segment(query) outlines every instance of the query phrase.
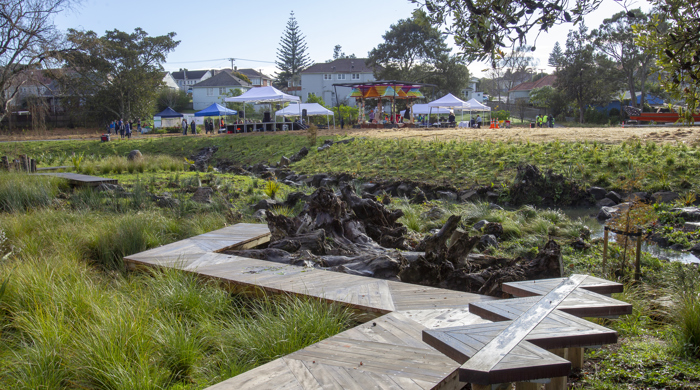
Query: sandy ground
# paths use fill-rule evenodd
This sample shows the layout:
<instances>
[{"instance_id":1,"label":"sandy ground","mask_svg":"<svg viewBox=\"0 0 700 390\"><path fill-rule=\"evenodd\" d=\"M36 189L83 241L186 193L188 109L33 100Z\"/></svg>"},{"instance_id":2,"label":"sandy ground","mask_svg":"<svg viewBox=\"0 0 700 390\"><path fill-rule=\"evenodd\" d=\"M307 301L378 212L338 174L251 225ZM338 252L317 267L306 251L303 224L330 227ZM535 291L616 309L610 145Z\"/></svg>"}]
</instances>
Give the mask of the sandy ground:
<instances>
[{"instance_id":1,"label":"sandy ground","mask_svg":"<svg viewBox=\"0 0 700 390\"><path fill-rule=\"evenodd\" d=\"M603 128L569 127L541 128L532 129L524 127L515 127L508 129L427 129L339 129L323 130L318 133L322 135L331 135L366 136L395 139L400 138L434 139L435 138L449 140L455 139L464 140L474 140L547 142L556 140L567 141L596 141L604 143L617 143L636 138L647 141L694 144L700 143L700 127L656 126L654 127L607 127Z\"/></svg>"},{"instance_id":2,"label":"sandy ground","mask_svg":"<svg viewBox=\"0 0 700 390\"><path fill-rule=\"evenodd\" d=\"M390 139L411 138L428 140L436 138L446 140L473 140L549 142L554 140L569 141L596 141L604 143L617 143L636 138L646 141L677 143L684 143L693 145L700 144L700 127L659 126L651 127L606 127L602 128L572 127L541 128L533 129L517 126L509 129L391 129L339 129L319 130L318 136L335 135L344 136L386 138ZM34 132L28 131L9 134L0 131L0 142L36 140L71 140L88 139L99 140L101 132L94 129L57 129L53 130ZM177 133L166 135L155 135L146 137L164 137L179 136ZM306 132L296 131L291 133L306 137ZM141 138L142 136L134 134L133 138ZM260 133L253 133L248 135L263 135Z\"/></svg>"}]
</instances>

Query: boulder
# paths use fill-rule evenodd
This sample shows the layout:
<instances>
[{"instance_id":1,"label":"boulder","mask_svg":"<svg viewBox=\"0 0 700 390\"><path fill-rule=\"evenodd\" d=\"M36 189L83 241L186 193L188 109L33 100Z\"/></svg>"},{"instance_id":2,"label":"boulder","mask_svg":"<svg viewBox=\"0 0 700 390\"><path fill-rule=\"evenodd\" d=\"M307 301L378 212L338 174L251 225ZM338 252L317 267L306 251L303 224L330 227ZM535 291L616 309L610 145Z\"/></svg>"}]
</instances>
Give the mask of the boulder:
<instances>
[{"instance_id":1,"label":"boulder","mask_svg":"<svg viewBox=\"0 0 700 390\"><path fill-rule=\"evenodd\" d=\"M481 230L486 234L488 235L492 235L496 237L500 237L503 233L503 228L501 224L496 222L488 222L483 226Z\"/></svg>"},{"instance_id":2,"label":"boulder","mask_svg":"<svg viewBox=\"0 0 700 390\"><path fill-rule=\"evenodd\" d=\"M484 234L486 235L482 235L477 246L477 248L481 251L485 250L487 248L491 247L498 248L499 246L497 238L493 235L489 234Z\"/></svg>"},{"instance_id":3,"label":"boulder","mask_svg":"<svg viewBox=\"0 0 700 390\"><path fill-rule=\"evenodd\" d=\"M414 190L414 186L409 183L402 183L396 188L397 194L398 196L403 197L411 198L413 196Z\"/></svg>"},{"instance_id":4,"label":"boulder","mask_svg":"<svg viewBox=\"0 0 700 390\"><path fill-rule=\"evenodd\" d=\"M290 159L285 156L282 156L278 165L280 167L287 167L289 166L291 162Z\"/></svg>"},{"instance_id":5,"label":"boulder","mask_svg":"<svg viewBox=\"0 0 700 390\"><path fill-rule=\"evenodd\" d=\"M309 150L305 147L302 147L302 149L291 157L289 160L292 162L297 162L301 160L308 155Z\"/></svg>"},{"instance_id":6,"label":"boulder","mask_svg":"<svg viewBox=\"0 0 700 390\"><path fill-rule=\"evenodd\" d=\"M328 178L323 178L320 182L320 187L328 187L337 186L338 184L338 182L335 178L331 177L326 177Z\"/></svg>"},{"instance_id":7,"label":"boulder","mask_svg":"<svg viewBox=\"0 0 700 390\"><path fill-rule=\"evenodd\" d=\"M451 191L437 191L436 193L439 199L450 201L456 201L457 199L457 195L455 192Z\"/></svg>"},{"instance_id":8,"label":"boulder","mask_svg":"<svg viewBox=\"0 0 700 390\"><path fill-rule=\"evenodd\" d=\"M293 192L288 194L284 203L286 206L293 207L300 201L302 201L306 200L306 195L302 192Z\"/></svg>"},{"instance_id":9,"label":"boulder","mask_svg":"<svg viewBox=\"0 0 700 390\"><path fill-rule=\"evenodd\" d=\"M494 203L490 203L489 205L489 209L494 210L504 210L503 207L500 206Z\"/></svg>"},{"instance_id":10,"label":"boulder","mask_svg":"<svg viewBox=\"0 0 700 390\"><path fill-rule=\"evenodd\" d=\"M610 199L616 203L614 204L618 204L622 202L622 200L621 196L617 193L613 191L611 191L607 193L605 197L608 199Z\"/></svg>"},{"instance_id":11,"label":"boulder","mask_svg":"<svg viewBox=\"0 0 700 390\"><path fill-rule=\"evenodd\" d=\"M128 154L127 159L127 160L132 161L137 161L142 159L143 157L142 153L138 150L133 150Z\"/></svg>"},{"instance_id":12,"label":"boulder","mask_svg":"<svg viewBox=\"0 0 700 390\"><path fill-rule=\"evenodd\" d=\"M154 199L157 206L163 208L174 208L179 207L180 203L181 202L177 199L172 198L168 196L155 196Z\"/></svg>"},{"instance_id":13,"label":"boulder","mask_svg":"<svg viewBox=\"0 0 700 390\"><path fill-rule=\"evenodd\" d=\"M586 191L597 201L602 199L606 197L607 192L604 188L598 187L591 187Z\"/></svg>"},{"instance_id":14,"label":"boulder","mask_svg":"<svg viewBox=\"0 0 700 390\"><path fill-rule=\"evenodd\" d=\"M419 188L416 188L415 196L409 201L413 204L421 204L427 201L428 200L425 193Z\"/></svg>"},{"instance_id":15,"label":"boulder","mask_svg":"<svg viewBox=\"0 0 700 390\"><path fill-rule=\"evenodd\" d=\"M426 212L421 214L421 218L426 219L433 220L437 220L443 217L445 213L446 212L442 209L438 207L433 207L428 211Z\"/></svg>"},{"instance_id":16,"label":"boulder","mask_svg":"<svg viewBox=\"0 0 700 390\"><path fill-rule=\"evenodd\" d=\"M681 208L674 208L669 211L673 212L678 213L680 217L682 217L685 221L694 222L700 221L700 208L696 207L685 207Z\"/></svg>"},{"instance_id":17,"label":"boulder","mask_svg":"<svg viewBox=\"0 0 700 390\"><path fill-rule=\"evenodd\" d=\"M698 253L700 253L700 242L699 242L695 244L690 248L690 251L697 254Z\"/></svg>"},{"instance_id":18,"label":"boulder","mask_svg":"<svg viewBox=\"0 0 700 390\"><path fill-rule=\"evenodd\" d=\"M609 198L604 198L598 201L597 200L596 206L599 207L612 207L616 205L617 203L611 199Z\"/></svg>"},{"instance_id":19,"label":"boulder","mask_svg":"<svg viewBox=\"0 0 700 390\"><path fill-rule=\"evenodd\" d=\"M466 191L461 193L459 196L459 201L462 202L475 202L479 200L479 196L477 192L478 191L469 190L471 191Z\"/></svg>"},{"instance_id":20,"label":"boulder","mask_svg":"<svg viewBox=\"0 0 700 390\"><path fill-rule=\"evenodd\" d=\"M649 194L646 192L634 192L627 197L627 201L645 201L649 199Z\"/></svg>"},{"instance_id":21,"label":"boulder","mask_svg":"<svg viewBox=\"0 0 700 390\"><path fill-rule=\"evenodd\" d=\"M610 219L613 215L615 213L616 209L609 207L604 206L603 208L602 206L596 217L598 220L603 221Z\"/></svg>"},{"instance_id":22,"label":"boulder","mask_svg":"<svg viewBox=\"0 0 700 390\"><path fill-rule=\"evenodd\" d=\"M211 203L211 197L213 193L213 189L210 187L198 187L192 197L191 200L196 202L203 203Z\"/></svg>"},{"instance_id":23,"label":"boulder","mask_svg":"<svg viewBox=\"0 0 700 390\"><path fill-rule=\"evenodd\" d=\"M480 231L485 225L489 223L489 221L485 220L481 220L477 222L471 227L475 230Z\"/></svg>"},{"instance_id":24,"label":"boulder","mask_svg":"<svg viewBox=\"0 0 700 390\"><path fill-rule=\"evenodd\" d=\"M322 180L327 178L330 176L329 175L324 173L320 173L320 174L313 175L311 179L311 185L314 187L320 187L321 185Z\"/></svg>"},{"instance_id":25,"label":"boulder","mask_svg":"<svg viewBox=\"0 0 700 390\"><path fill-rule=\"evenodd\" d=\"M363 183L361 186L361 187L364 192L368 192L371 193L375 191L379 185L376 183L369 182L367 183Z\"/></svg>"},{"instance_id":26,"label":"boulder","mask_svg":"<svg viewBox=\"0 0 700 390\"><path fill-rule=\"evenodd\" d=\"M700 222L685 222L683 227L683 231L688 233L695 232L699 230L700 230Z\"/></svg>"},{"instance_id":27,"label":"boulder","mask_svg":"<svg viewBox=\"0 0 700 390\"><path fill-rule=\"evenodd\" d=\"M671 191L660 191L662 192L657 192L653 194L652 193L652 198L655 202L660 203L669 203L679 198L679 194L675 192Z\"/></svg>"},{"instance_id":28,"label":"boulder","mask_svg":"<svg viewBox=\"0 0 700 390\"><path fill-rule=\"evenodd\" d=\"M260 209L255 212L252 217L261 221L264 221L266 217L266 210Z\"/></svg>"}]
</instances>

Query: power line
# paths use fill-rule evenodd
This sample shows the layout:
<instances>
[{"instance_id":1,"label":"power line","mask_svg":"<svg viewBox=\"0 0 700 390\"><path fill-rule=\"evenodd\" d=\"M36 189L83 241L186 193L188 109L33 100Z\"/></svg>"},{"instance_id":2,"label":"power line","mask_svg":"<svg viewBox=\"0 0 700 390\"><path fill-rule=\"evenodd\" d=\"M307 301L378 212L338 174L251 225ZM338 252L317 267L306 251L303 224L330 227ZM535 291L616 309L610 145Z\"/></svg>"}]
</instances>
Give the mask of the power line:
<instances>
[{"instance_id":1,"label":"power line","mask_svg":"<svg viewBox=\"0 0 700 390\"><path fill-rule=\"evenodd\" d=\"M189 61L167 62L169 64L177 64L198 63L208 62L221 61L227 61L236 60L252 62L267 63L274 64L276 63L271 61L257 60L238 58L218 58L220 59L201 60Z\"/></svg>"}]
</instances>

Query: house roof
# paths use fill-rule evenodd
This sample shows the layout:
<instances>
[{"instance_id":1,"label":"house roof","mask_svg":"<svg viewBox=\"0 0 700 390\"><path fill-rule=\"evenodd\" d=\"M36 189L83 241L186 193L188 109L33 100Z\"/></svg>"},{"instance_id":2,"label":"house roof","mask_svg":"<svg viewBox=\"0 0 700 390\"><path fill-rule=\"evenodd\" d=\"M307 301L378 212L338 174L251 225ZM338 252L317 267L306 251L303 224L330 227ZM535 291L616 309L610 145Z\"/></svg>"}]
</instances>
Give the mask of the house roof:
<instances>
[{"instance_id":1,"label":"house roof","mask_svg":"<svg viewBox=\"0 0 700 390\"><path fill-rule=\"evenodd\" d=\"M249 87L252 85L247 82L229 73L224 71L219 73L216 75L193 85L193 88L200 87L238 87L240 86L245 87Z\"/></svg>"},{"instance_id":2,"label":"house roof","mask_svg":"<svg viewBox=\"0 0 700 390\"><path fill-rule=\"evenodd\" d=\"M557 78L556 75L548 75L536 81L530 82L522 83L512 88L507 92L522 91L528 91L546 86L553 86Z\"/></svg>"},{"instance_id":3,"label":"house roof","mask_svg":"<svg viewBox=\"0 0 700 390\"><path fill-rule=\"evenodd\" d=\"M372 73L373 69L367 66L365 62L367 58L342 58L344 59L339 59L326 63L316 63L300 73Z\"/></svg>"},{"instance_id":4,"label":"house roof","mask_svg":"<svg viewBox=\"0 0 700 390\"><path fill-rule=\"evenodd\" d=\"M186 72L187 79L200 79L210 70L187 70L185 71L171 72L171 74L175 80L184 80L185 78L185 74Z\"/></svg>"},{"instance_id":5,"label":"house roof","mask_svg":"<svg viewBox=\"0 0 700 390\"><path fill-rule=\"evenodd\" d=\"M244 69L238 69L237 71L249 77L249 78L254 77L261 77L262 79L266 79L271 80L272 78L254 69L248 68Z\"/></svg>"}]
</instances>

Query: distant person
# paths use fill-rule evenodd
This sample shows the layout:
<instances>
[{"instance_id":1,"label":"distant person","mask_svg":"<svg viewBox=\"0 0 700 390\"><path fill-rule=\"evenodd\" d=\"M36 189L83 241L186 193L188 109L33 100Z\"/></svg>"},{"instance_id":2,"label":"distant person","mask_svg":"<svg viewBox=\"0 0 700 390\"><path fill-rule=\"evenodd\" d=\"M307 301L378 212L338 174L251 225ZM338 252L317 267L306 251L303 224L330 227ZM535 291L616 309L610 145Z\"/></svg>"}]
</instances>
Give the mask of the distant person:
<instances>
[{"instance_id":1,"label":"distant person","mask_svg":"<svg viewBox=\"0 0 700 390\"><path fill-rule=\"evenodd\" d=\"M450 110L448 118L448 122L451 123L455 123L455 115L453 110Z\"/></svg>"},{"instance_id":2,"label":"distant person","mask_svg":"<svg viewBox=\"0 0 700 390\"><path fill-rule=\"evenodd\" d=\"M119 122L120 123L119 127L119 131L120 137L121 138L123 139L125 135L125 123L121 118Z\"/></svg>"},{"instance_id":3,"label":"distant person","mask_svg":"<svg viewBox=\"0 0 700 390\"><path fill-rule=\"evenodd\" d=\"M539 128L543 127L542 126L542 117L538 114L536 117L536 126Z\"/></svg>"},{"instance_id":4,"label":"distant person","mask_svg":"<svg viewBox=\"0 0 700 390\"><path fill-rule=\"evenodd\" d=\"M344 124L344 119L341 115L340 122L341 129L344 129L345 122Z\"/></svg>"},{"instance_id":5,"label":"distant person","mask_svg":"<svg viewBox=\"0 0 700 390\"><path fill-rule=\"evenodd\" d=\"M108 134L110 134L114 133L116 137L116 121L114 120L112 120L108 127Z\"/></svg>"},{"instance_id":6,"label":"distant person","mask_svg":"<svg viewBox=\"0 0 700 390\"><path fill-rule=\"evenodd\" d=\"M549 117L549 121L548 126L551 128L555 127L554 126L554 120L555 120L553 115L550 115Z\"/></svg>"},{"instance_id":7,"label":"distant person","mask_svg":"<svg viewBox=\"0 0 700 390\"><path fill-rule=\"evenodd\" d=\"M409 118L409 122L411 117L410 107L407 107L404 113L403 117L405 118Z\"/></svg>"},{"instance_id":8,"label":"distant person","mask_svg":"<svg viewBox=\"0 0 700 390\"><path fill-rule=\"evenodd\" d=\"M547 114L545 114L542 119L543 127L548 127L549 119Z\"/></svg>"},{"instance_id":9,"label":"distant person","mask_svg":"<svg viewBox=\"0 0 700 390\"><path fill-rule=\"evenodd\" d=\"M183 131L183 135L187 135L187 130L188 128L187 121L183 118L181 123Z\"/></svg>"},{"instance_id":10,"label":"distant person","mask_svg":"<svg viewBox=\"0 0 700 390\"><path fill-rule=\"evenodd\" d=\"M476 120L476 126L477 128L481 128L482 121L482 117L481 119L480 115L477 115Z\"/></svg>"},{"instance_id":11,"label":"distant person","mask_svg":"<svg viewBox=\"0 0 700 390\"><path fill-rule=\"evenodd\" d=\"M138 119L137 120L137 131L142 134L143 134L143 129L142 127L140 118Z\"/></svg>"},{"instance_id":12,"label":"distant person","mask_svg":"<svg viewBox=\"0 0 700 390\"><path fill-rule=\"evenodd\" d=\"M194 119L193 118L190 125L191 127L191 134L196 134L196 124Z\"/></svg>"},{"instance_id":13,"label":"distant person","mask_svg":"<svg viewBox=\"0 0 700 390\"><path fill-rule=\"evenodd\" d=\"M374 109L372 109L369 114L369 121L370 123L374 123L375 116L375 112Z\"/></svg>"},{"instance_id":14,"label":"distant person","mask_svg":"<svg viewBox=\"0 0 700 390\"><path fill-rule=\"evenodd\" d=\"M129 121L125 123L125 134L128 139L132 138L131 137L132 131L132 123L133 122Z\"/></svg>"}]
</instances>

